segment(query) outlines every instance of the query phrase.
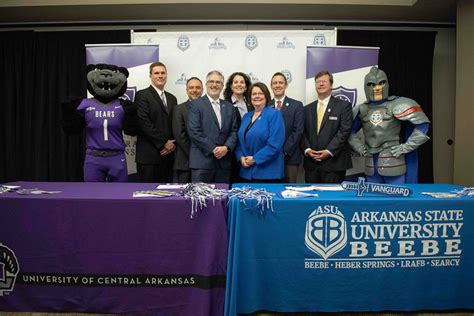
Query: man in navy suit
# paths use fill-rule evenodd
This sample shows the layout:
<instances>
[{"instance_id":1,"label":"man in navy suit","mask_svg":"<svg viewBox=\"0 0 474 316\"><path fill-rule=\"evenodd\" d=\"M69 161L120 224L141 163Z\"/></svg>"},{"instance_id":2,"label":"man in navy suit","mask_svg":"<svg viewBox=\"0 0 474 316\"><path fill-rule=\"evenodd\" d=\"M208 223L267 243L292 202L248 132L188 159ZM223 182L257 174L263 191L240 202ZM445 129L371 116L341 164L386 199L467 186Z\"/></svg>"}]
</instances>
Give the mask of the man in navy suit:
<instances>
[{"instance_id":1,"label":"man in navy suit","mask_svg":"<svg viewBox=\"0 0 474 316\"><path fill-rule=\"evenodd\" d=\"M176 97L172 94L164 90L167 79L167 70L165 65L159 61L151 64L149 68L151 84L148 88L138 91L135 98L135 103L137 106L137 111L140 130L137 138L136 151L136 159L138 176L140 182L161 182L165 183L172 182L173 178L173 153L175 149L175 141L173 137L171 115L173 108L177 103Z\"/></svg>"},{"instance_id":2,"label":"man in navy suit","mask_svg":"<svg viewBox=\"0 0 474 316\"><path fill-rule=\"evenodd\" d=\"M229 102L219 98L224 84L224 78L221 72L215 70L208 73L206 80L206 95L190 103L188 115L188 132L191 142L189 167L190 165L192 182L221 183L229 183L230 179L231 157L231 152L235 149L237 138L236 139L237 124L236 115L233 105Z\"/></svg>"},{"instance_id":3,"label":"man in navy suit","mask_svg":"<svg viewBox=\"0 0 474 316\"><path fill-rule=\"evenodd\" d=\"M341 183L344 179L346 170L352 167L350 152L348 141L351 132L352 120L352 109L350 103L332 96L333 75L327 71L321 71L315 77L315 82L318 99L308 105L304 109L304 124L303 143L302 148L304 152L305 183Z\"/></svg>"},{"instance_id":4,"label":"man in navy suit","mask_svg":"<svg viewBox=\"0 0 474 316\"><path fill-rule=\"evenodd\" d=\"M272 76L271 83L271 88L275 97L270 103L271 106L280 111L284 121L285 129L285 139L283 149L285 160L285 171L284 182L289 183L296 183L297 181L298 167L301 162L301 158L300 143L303 132L303 106L302 102L290 98L284 95L288 86L288 82L286 77L282 72L277 72Z\"/></svg>"}]
</instances>

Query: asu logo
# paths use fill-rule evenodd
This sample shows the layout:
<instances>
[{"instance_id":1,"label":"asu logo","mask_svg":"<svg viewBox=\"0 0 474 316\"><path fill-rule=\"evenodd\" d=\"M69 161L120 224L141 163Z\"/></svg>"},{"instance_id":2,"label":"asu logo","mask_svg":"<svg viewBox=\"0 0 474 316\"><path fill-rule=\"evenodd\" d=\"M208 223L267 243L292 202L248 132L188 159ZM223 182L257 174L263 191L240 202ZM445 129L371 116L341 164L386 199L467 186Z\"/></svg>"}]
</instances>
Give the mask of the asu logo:
<instances>
[{"instance_id":1,"label":"asu logo","mask_svg":"<svg viewBox=\"0 0 474 316\"><path fill-rule=\"evenodd\" d=\"M181 35L178 37L177 44L178 49L179 49L184 52L186 50L190 47L190 40L188 36L186 35Z\"/></svg>"},{"instance_id":2,"label":"asu logo","mask_svg":"<svg viewBox=\"0 0 474 316\"><path fill-rule=\"evenodd\" d=\"M343 249L347 243L347 228L346 221L342 213L338 209L338 207L331 205L317 207L309 216L306 224L305 239L305 245L311 250L326 260L331 256Z\"/></svg>"},{"instance_id":3,"label":"asu logo","mask_svg":"<svg viewBox=\"0 0 474 316\"><path fill-rule=\"evenodd\" d=\"M326 46L326 38L324 34L316 34L313 40L313 45L322 46Z\"/></svg>"},{"instance_id":4,"label":"asu logo","mask_svg":"<svg viewBox=\"0 0 474 316\"><path fill-rule=\"evenodd\" d=\"M256 36L252 34L250 35L248 35L245 40L245 44L246 48L250 50L251 51L257 47L258 45L258 41Z\"/></svg>"},{"instance_id":5,"label":"asu logo","mask_svg":"<svg viewBox=\"0 0 474 316\"><path fill-rule=\"evenodd\" d=\"M15 284L16 278L19 272L19 266L18 261L13 251L5 245L0 243L0 298L3 294L7 294L13 290Z\"/></svg>"}]
</instances>

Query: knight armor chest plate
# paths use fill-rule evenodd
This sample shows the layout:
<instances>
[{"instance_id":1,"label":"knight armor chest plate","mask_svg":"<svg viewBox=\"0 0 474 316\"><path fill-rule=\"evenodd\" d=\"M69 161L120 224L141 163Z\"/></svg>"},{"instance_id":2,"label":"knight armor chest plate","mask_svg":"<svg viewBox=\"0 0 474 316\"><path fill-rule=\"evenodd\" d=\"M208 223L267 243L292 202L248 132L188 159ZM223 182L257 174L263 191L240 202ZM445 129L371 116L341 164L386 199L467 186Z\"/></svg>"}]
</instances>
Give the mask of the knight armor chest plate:
<instances>
[{"instance_id":1,"label":"knight armor chest plate","mask_svg":"<svg viewBox=\"0 0 474 316\"><path fill-rule=\"evenodd\" d=\"M401 127L401 122L393 116L390 105L391 102L386 102L379 105L373 105L365 104L360 110L363 131L368 151L370 154L379 153L384 149L400 144L399 136Z\"/></svg>"}]
</instances>

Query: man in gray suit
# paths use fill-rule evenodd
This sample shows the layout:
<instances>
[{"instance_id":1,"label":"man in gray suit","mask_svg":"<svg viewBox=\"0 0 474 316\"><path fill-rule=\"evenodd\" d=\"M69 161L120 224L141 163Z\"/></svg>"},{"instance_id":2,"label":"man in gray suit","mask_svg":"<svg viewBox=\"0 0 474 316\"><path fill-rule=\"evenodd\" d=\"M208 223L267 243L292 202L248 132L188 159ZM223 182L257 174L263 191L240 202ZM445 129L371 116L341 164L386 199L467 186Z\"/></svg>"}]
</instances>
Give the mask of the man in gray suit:
<instances>
[{"instance_id":1,"label":"man in gray suit","mask_svg":"<svg viewBox=\"0 0 474 316\"><path fill-rule=\"evenodd\" d=\"M188 109L191 101L196 100L202 96L203 86L201 80L196 77L192 77L186 81L186 92L189 100L174 107L172 118L172 126L174 137L176 141L176 146L173 170L174 168L174 182L181 183L189 183L191 180L191 172L189 168L189 163L190 141L187 131L187 123Z\"/></svg>"},{"instance_id":2,"label":"man in gray suit","mask_svg":"<svg viewBox=\"0 0 474 316\"><path fill-rule=\"evenodd\" d=\"M220 99L220 95L223 88L224 78L221 72L215 70L208 73L206 79L206 95L190 103L188 118L188 133L191 140L190 156L190 160L189 164L193 182L220 183L229 183L230 179L231 157L231 153L235 147L237 139L236 135L237 127L236 115L233 106L230 102Z\"/></svg>"},{"instance_id":3,"label":"man in gray suit","mask_svg":"<svg viewBox=\"0 0 474 316\"><path fill-rule=\"evenodd\" d=\"M281 112L284 121L285 129L285 140L283 148L285 159L285 171L284 182L289 183L296 183L297 181L298 168L302 158L300 147L301 138L303 133L304 125L303 117L304 113L302 102L292 99L285 95L286 90L288 86L288 82L286 77L282 72L277 72L272 76L271 83L271 88L275 98L271 100L270 105Z\"/></svg>"}]
</instances>

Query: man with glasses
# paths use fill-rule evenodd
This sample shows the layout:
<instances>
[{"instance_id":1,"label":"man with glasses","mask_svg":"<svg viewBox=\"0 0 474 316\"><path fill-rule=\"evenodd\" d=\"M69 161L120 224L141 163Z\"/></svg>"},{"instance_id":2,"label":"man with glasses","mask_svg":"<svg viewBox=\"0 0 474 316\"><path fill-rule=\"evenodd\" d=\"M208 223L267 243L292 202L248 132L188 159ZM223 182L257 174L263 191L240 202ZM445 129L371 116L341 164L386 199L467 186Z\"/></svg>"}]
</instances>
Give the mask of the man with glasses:
<instances>
[{"instance_id":1,"label":"man with glasses","mask_svg":"<svg viewBox=\"0 0 474 316\"><path fill-rule=\"evenodd\" d=\"M221 72L215 70L208 73L206 79L206 95L192 102L189 107L188 120L188 132L191 142L189 164L191 171L192 182L221 183L229 183L230 179L231 157L231 153L234 149L237 141L236 135L237 125L236 115L232 104L220 98L220 95L223 89L224 78Z\"/></svg>"},{"instance_id":2,"label":"man with glasses","mask_svg":"<svg viewBox=\"0 0 474 316\"><path fill-rule=\"evenodd\" d=\"M352 167L352 165L348 141L351 132L352 120L352 109L350 103L332 96L333 75L327 71L321 71L315 77L315 87L319 98L304 108L304 124L303 143L304 161L303 166L305 170L305 182L310 183L340 183L344 180L346 170Z\"/></svg>"}]
</instances>

